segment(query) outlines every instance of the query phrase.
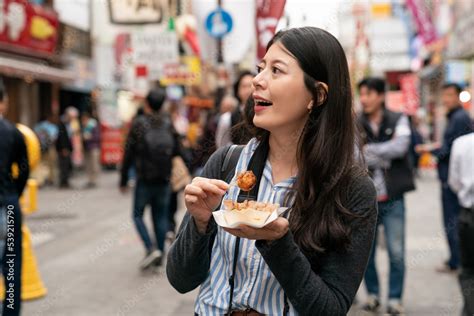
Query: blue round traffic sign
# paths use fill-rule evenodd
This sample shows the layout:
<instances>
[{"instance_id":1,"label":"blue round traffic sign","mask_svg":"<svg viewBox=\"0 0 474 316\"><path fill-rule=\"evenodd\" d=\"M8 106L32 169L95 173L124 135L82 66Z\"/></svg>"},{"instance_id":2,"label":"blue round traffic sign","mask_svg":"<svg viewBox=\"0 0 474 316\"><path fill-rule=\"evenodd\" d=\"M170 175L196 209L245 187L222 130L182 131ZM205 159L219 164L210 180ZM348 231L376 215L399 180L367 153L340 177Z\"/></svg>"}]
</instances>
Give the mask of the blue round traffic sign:
<instances>
[{"instance_id":1,"label":"blue round traffic sign","mask_svg":"<svg viewBox=\"0 0 474 316\"><path fill-rule=\"evenodd\" d=\"M206 21L206 29L210 36L217 38L221 38L227 34L232 30L233 24L232 18L230 14L226 11L221 8L216 9L218 10L213 11L207 16Z\"/></svg>"}]
</instances>

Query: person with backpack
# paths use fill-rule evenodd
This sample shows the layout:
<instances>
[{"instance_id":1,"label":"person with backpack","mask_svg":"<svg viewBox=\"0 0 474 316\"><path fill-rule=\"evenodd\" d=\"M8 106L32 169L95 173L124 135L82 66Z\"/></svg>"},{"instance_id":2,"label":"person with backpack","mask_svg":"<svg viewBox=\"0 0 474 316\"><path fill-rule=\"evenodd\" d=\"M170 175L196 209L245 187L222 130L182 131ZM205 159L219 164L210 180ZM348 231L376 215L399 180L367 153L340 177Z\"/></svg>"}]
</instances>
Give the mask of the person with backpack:
<instances>
[{"instance_id":1,"label":"person with backpack","mask_svg":"<svg viewBox=\"0 0 474 316\"><path fill-rule=\"evenodd\" d=\"M206 164L200 177L195 178L184 190L187 211L176 239L169 250L166 269L168 279L173 287L182 294L201 286L194 307L194 315L253 315L346 315L363 278L373 241L377 216L376 188L364 168L355 157L355 122L352 113L352 98L348 67L343 48L330 33L315 27L305 27L280 31L269 42L265 56L258 65L258 74L252 80L253 112L249 121L250 129L255 131L254 137L243 147L227 146L217 150ZM222 200L244 201L249 200L277 204L290 208L274 221L259 229L243 225L233 229L218 226L212 215L213 211L224 208ZM234 183L239 174L246 171L253 171L257 182L249 192L241 191Z\"/></svg>"},{"instance_id":2,"label":"person with backpack","mask_svg":"<svg viewBox=\"0 0 474 316\"><path fill-rule=\"evenodd\" d=\"M157 266L161 264L168 225L168 212L170 196L170 180L173 157L180 154L178 137L173 128L169 117L160 113L162 107L166 97L166 90L160 87L149 92L146 98L144 110L146 114L136 118L133 122L126 141L121 172L120 188L123 193L127 192L128 172L133 162L136 169L137 177L133 205L133 218L136 228L145 248L146 254L144 258L140 263L140 268L144 270L151 266ZM146 205L150 205L155 239L155 244L151 239L143 219Z\"/></svg>"}]
</instances>

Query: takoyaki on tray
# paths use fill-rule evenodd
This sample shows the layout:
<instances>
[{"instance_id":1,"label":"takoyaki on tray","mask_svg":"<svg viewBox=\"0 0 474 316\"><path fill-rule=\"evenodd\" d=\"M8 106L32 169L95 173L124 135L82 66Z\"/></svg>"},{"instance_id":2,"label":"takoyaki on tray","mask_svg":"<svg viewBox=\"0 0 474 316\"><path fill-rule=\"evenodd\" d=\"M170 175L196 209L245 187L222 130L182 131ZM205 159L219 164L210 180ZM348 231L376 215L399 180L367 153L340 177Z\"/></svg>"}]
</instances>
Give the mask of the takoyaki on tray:
<instances>
[{"instance_id":1,"label":"takoyaki on tray","mask_svg":"<svg viewBox=\"0 0 474 316\"><path fill-rule=\"evenodd\" d=\"M278 204L259 202L251 200L245 200L242 202L238 202L230 200L223 200L223 209L213 212L214 219L219 226L230 228L234 228L240 225L247 225L256 228L261 228L273 221L288 208L282 207ZM255 186L256 178L252 171L247 171L237 176L237 186L243 191L250 191Z\"/></svg>"}]
</instances>

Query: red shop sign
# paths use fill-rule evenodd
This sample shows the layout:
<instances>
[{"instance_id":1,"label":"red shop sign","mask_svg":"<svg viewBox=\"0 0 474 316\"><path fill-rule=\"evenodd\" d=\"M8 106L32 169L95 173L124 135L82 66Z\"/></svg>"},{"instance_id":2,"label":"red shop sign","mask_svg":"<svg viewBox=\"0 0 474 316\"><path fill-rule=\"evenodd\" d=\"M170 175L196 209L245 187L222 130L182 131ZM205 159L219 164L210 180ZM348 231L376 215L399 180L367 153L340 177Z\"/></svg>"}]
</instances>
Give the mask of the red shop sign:
<instances>
[{"instance_id":1,"label":"red shop sign","mask_svg":"<svg viewBox=\"0 0 474 316\"><path fill-rule=\"evenodd\" d=\"M105 165L116 165L122 163L124 142L126 135L124 135L124 130L121 128L110 127L104 124L101 124L101 163Z\"/></svg>"},{"instance_id":2,"label":"red shop sign","mask_svg":"<svg viewBox=\"0 0 474 316\"><path fill-rule=\"evenodd\" d=\"M58 36L59 21L56 12L51 9L47 9L41 6L32 4L25 0L0 0L0 30L0 48L13 51L36 55L51 55L55 52Z\"/></svg>"},{"instance_id":3,"label":"red shop sign","mask_svg":"<svg viewBox=\"0 0 474 316\"><path fill-rule=\"evenodd\" d=\"M264 56L266 51L266 46L273 36L275 32L278 22L282 15L285 7L286 0L257 0L256 5L257 8L256 13L256 22L257 44L257 58L261 60Z\"/></svg>"}]
</instances>

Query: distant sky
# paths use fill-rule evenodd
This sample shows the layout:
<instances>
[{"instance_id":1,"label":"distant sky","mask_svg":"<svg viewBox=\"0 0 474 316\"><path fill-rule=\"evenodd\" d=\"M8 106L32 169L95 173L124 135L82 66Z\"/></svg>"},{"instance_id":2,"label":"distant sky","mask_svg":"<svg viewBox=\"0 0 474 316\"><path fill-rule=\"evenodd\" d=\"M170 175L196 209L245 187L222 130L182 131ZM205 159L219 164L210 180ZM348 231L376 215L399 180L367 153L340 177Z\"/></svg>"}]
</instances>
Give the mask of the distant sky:
<instances>
[{"instance_id":1,"label":"distant sky","mask_svg":"<svg viewBox=\"0 0 474 316\"><path fill-rule=\"evenodd\" d=\"M89 5L91 0L54 0L54 7L58 13L60 18L61 22L71 25L87 32L90 28ZM103 18L108 18L107 16ZM95 0L93 1L99 1Z\"/></svg>"},{"instance_id":2,"label":"distant sky","mask_svg":"<svg viewBox=\"0 0 474 316\"><path fill-rule=\"evenodd\" d=\"M286 0L285 13L290 17L290 27L310 26L314 26L326 29L337 37L338 33L337 13L340 3L344 0ZM279 26L281 28L286 26L283 18Z\"/></svg>"}]
</instances>

